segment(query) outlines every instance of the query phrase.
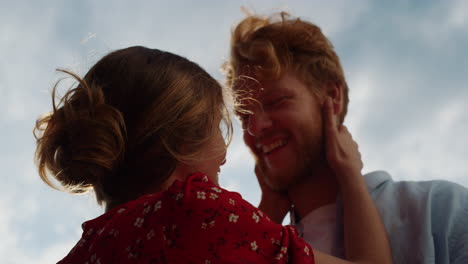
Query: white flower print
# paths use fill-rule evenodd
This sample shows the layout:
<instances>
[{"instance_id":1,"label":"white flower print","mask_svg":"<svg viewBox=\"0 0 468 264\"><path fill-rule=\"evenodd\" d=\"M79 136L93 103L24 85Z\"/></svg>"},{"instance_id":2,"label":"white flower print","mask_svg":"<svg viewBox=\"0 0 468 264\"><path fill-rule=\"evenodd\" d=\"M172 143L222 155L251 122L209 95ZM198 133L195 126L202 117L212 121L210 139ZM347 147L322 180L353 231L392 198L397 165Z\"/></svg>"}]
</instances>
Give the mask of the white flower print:
<instances>
[{"instance_id":1,"label":"white flower print","mask_svg":"<svg viewBox=\"0 0 468 264\"><path fill-rule=\"evenodd\" d=\"M252 217L256 223L259 223L260 217L255 213L253 213Z\"/></svg>"},{"instance_id":2,"label":"white flower print","mask_svg":"<svg viewBox=\"0 0 468 264\"><path fill-rule=\"evenodd\" d=\"M304 251L306 254L307 255L311 254L310 253L310 251L308 247L306 246L304 249Z\"/></svg>"},{"instance_id":3,"label":"white flower print","mask_svg":"<svg viewBox=\"0 0 468 264\"><path fill-rule=\"evenodd\" d=\"M202 191L197 191L197 197L198 199L202 199L202 200L206 199L206 193Z\"/></svg>"},{"instance_id":4,"label":"white flower print","mask_svg":"<svg viewBox=\"0 0 468 264\"><path fill-rule=\"evenodd\" d=\"M213 219L209 224L210 227L214 227L215 226L215 222Z\"/></svg>"},{"instance_id":5,"label":"white flower print","mask_svg":"<svg viewBox=\"0 0 468 264\"><path fill-rule=\"evenodd\" d=\"M144 219L142 218L137 218L135 221L134 226L139 227L139 229L142 225L144 221Z\"/></svg>"},{"instance_id":6,"label":"white flower print","mask_svg":"<svg viewBox=\"0 0 468 264\"><path fill-rule=\"evenodd\" d=\"M272 245L273 244L280 245L281 241L280 243L280 240L276 240L273 238L271 238Z\"/></svg>"},{"instance_id":7,"label":"white flower print","mask_svg":"<svg viewBox=\"0 0 468 264\"><path fill-rule=\"evenodd\" d=\"M283 254L281 253L277 254L278 255L274 258L278 260L279 260L283 258Z\"/></svg>"},{"instance_id":8,"label":"white flower print","mask_svg":"<svg viewBox=\"0 0 468 264\"><path fill-rule=\"evenodd\" d=\"M93 254L90 258L90 262L88 263L92 264L92 263L99 264L101 263L100 259L95 259L97 258L96 255L97 254ZM89 262L85 262L87 263Z\"/></svg>"},{"instance_id":9,"label":"white flower print","mask_svg":"<svg viewBox=\"0 0 468 264\"><path fill-rule=\"evenodd\" d=\"M149 206L145 206L143 212L143 214L146 214L150 211L151 207Z\"/></svg>"},{"instance_id":10,"label":"white flower print","mask_svg":"<svg viewBox=\"0 0 468 264\"><path fill-rule=\"evenodd\" d=\"M236 223L239 217L239 216L232 213L229 215L229 222L232 222Z\"/></svg>"},{"instance_id":11,"label":"white flower print","mask_svg":"<svg viewBox=\"0 0 468 264\"><path fill-rule=\"evenodd\" d=\"M206 175L202 178L202 182L206 182L204 183L208 182L208 177Z\"/></svg>"},{"instance_id":12,"label":"white flower print","mask_svg":"<svg viewBox=\"0 0 468 264\"><path fill-rule=\"evenodd\" d=\"M184 194L182 193L178 193L175 198L175 200L180 200L182 198Z\"/></svg>"},{"instance_id":13,"label":"white flower print","mask_svg":"<svg viewBox=\"0 0 468 264\"><path fill-rule=\"evenodd\" d=\"M229 202L231 205L235 205L235 200L234 200L230 198L229 201Z\"/></svg>"},{"instance_id":14,"label":"white flower print","mask_svg":"<svg viewBox=\"0 0 468 264\"><path fill-rule=\"evenodd\" d=\"M90 228L86 234L87 235L89 236L90 235L94 232L93 228Z\"/></svg>"},{"instance_id":15,"label":"white flower print","mask_svg":"<svg viewBox=\"0 0 468 264\"><path fill-rule=\"evenodd\" d=\"M257 243L256 245L256 241L253 241L251 244L252 251L256 251L258 248Z\"/></svg>"},{"instance_id":16,"label":"white flower print","mask_svg":"<svg viewBox=\"0 0 468 264\"><path fill-rule=\"evenodd\" d=\"M149 231L146 237L147 237L147 240L149 240L155 236L155 233L153 229L151 231L150 229L150 233Z\"/></svg>"},{"instance_id":17,"label":"white flower print","mask_svg":"<svg viewBox=\"0 0 468 264\"><path fill-rule=\"evenodd\" d=\"M162 202L160 199L154 206L154 210L153 211L155 212L159 210L161 207L162 209Z\"/></svg>"},{"instance_id":18,"label":"white flower print","mask_svg":"<svg viewBox=\"0 0 468 264\"><path fill-rule=\"evenodd\" d=\"M202 229L206 229L207 225L207 223L203 222L201 226Z\"/></svg>"},{"instance_id":19,"label":"white flower print","mask_svg":"<svg viewBox=\"0 0 468 264\"><path fill-rule=\"evenodd\" d=\"M121 213L125 211L127 209L123 208L120 208L117 212L117 213Z\"/></svg>"},{"instance_id":20,"label":"white flower print","mask_svg":"<svg viewBox=\"0 0 468 264\"><path fill-rule=\"evenodd\" d=\"M281 250L282 253L286 254L287 252L287 247L282 247Z\"/></svg>"},{"instance_id":21,"label":"white flower print","mask_svg":"<svg viewBox=\"0 0 468 264\"><path fill-rule=\"evenodd\" d=\"M104 232L105 228L104 226L103 228L102 228L98 231L98 235L100 235Z\"/></svg>"},{"instance_id":22,"label":"white flower print","mask_svg":"<svg viewBox=\"0 0 468 264\"><path fill-rule=\"evenodd\" d=\"M223 191L217 187L212 187L212 191L213 190L218 193L221 193Z\"/></svg>"},{"instance_id":23,"label":"white flower print","mask_svg":"<svg viewBox=\"0 0 468 264\"><path fill-rule=\"evenodd\" d=\"M259 210L258 213L259 216L263 217L263 212Z\"/></svg>"},{"instance_id":24,"label":"white flower print","mask_svg":"<svg viewBox=\"0 0 468 264\"><path fill-rule=\"evenodd\" d=\"M87 241L85 240L87 239L81 238L78 243L79 248L80 247L83 247Z\"/></svg>"},{"instance_id":25,"label":"white flower print","mask_svg":"<svg viewBox=\"0 0 468 264\"><path fill-rule=\"evenodd\" d=\"M109 235L111 235L115 237L117 237L117 236L119 233L119 231L115 229L112 229L109 233Z\"/></svg>"},{"instance_id":26,"label":"white flower print","mask_svg":"<svg viewBox=\"0 0 468 264\"><path fill-rule=\"evenodd\" d=\"M210 198L214 200L216 200L218 197L218 195L214 193L210 193Z\"/></svg>"},{"instance_id":27,"label":"white flower print","mask_svg":"<svg viewBox=\"0 0 468 264\"><path fill-rule=\"evenodd\" d=\"M211 261L209 260L205 260L204 264L211 264Z\"/></svg>"}]
</instances>

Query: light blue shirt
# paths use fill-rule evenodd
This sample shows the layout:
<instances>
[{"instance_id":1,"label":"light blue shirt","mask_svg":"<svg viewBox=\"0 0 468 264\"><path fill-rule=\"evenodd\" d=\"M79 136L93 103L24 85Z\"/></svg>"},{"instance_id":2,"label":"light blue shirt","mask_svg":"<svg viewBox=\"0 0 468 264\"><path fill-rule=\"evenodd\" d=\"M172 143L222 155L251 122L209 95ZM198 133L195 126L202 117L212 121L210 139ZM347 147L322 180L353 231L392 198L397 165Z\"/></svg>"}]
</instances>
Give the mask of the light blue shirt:
<instances>
[{"instance_id":1,"label":"light blue shirt","mask_svg":"<svg viewBox=\"0 0 468 264\"><path fill-rule=\"evenodd\" d=\"M448 264L468 264L468 189L454 183L446 181L422 181L414 182L406 181L396 182L392 180L389 174L383 171L377 171L365 175L365 180L372 198L379 211L387 231L391 245L394 263L415 264L421 263ZM338 232L337 249L343 246L342 206L338 198L337 207L337 228Z\"/></svg>"}]
</instances>

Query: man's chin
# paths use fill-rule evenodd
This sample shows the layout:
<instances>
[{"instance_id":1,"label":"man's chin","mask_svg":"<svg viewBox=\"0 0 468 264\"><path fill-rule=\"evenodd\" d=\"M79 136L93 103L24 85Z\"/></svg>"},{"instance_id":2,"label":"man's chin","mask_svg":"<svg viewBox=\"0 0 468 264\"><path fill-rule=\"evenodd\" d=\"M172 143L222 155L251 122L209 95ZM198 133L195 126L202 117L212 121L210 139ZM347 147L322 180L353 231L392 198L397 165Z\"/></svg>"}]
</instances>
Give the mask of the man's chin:
<instances>
[{"instance_id":1,"label":"man's chin","mask_svg":"<svg viewBox=\"0 0 468 264\"><path fill-rule=\"evenodd\" d=\"M267 168L261 166L261 174L264 176L265 182L272 190L277 191L287 191L289 190L298 184L301 184L306 178L310 176L309 174L305 173L304 174L305 170L300 170L301 166L293 166L286 168Z\"/></svg>"},{"instance_id":2,"label":"man's chin","mask_svg":"<svg viewBox=\"0 0 468 264\"><path fill-rule=\"evenodd\" d=\"M276 173L273 175L267 173L264 178L266 183L272 190L277 191L286 191L292 186L296 183L296 179L294 179L293 174L282 174Z\"/></svg>"}]
</instances>

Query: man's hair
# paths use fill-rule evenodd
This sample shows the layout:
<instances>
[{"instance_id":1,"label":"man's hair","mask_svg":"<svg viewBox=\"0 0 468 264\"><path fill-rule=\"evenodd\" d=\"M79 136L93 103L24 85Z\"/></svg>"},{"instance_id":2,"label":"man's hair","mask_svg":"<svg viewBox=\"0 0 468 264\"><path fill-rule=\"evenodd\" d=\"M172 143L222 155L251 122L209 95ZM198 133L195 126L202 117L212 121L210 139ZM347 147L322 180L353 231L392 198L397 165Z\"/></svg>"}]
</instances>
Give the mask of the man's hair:
<instances>
[{"instance_id":1,"label":"man's hair","mask_svg":"<svg viewBox=\"0 0 468 264\"><path fill-rule=\"evenodd\" d=\"M348 89L339 59L331 43L324 35L319 27L311 23L297 18L293 18L284 12L266 17L254 15L249 15L236 26L232 33L230 58L224 65L227 79L226 83L228 87L235 89L238 84L242 83L243 76L259 80L266 79L272 80L280 78L282 74L289 70L293 71L301 82L306 84L314 93L322 94L327 84L336 84L342 86L343 96L343 110L340 114L340 119L342 123L347 112L348 98Z\"/></svg>"}]
</instances>

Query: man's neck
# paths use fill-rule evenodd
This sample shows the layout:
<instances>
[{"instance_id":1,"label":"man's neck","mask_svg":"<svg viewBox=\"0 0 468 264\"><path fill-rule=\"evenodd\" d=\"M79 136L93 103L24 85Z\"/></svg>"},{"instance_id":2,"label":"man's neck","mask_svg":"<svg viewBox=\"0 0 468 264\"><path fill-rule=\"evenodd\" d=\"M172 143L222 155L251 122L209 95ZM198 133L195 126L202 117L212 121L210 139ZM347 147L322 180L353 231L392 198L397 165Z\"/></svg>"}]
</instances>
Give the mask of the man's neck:
<instances>
[{"instance_id":1,"label":"man's neck","mask_svg":"<svg viewBox=\"0 0 468 264\"><path fill-rule=\"evenodd\" d=\"M311 176L290 188L288 191L290 200L294 206L296 215L298 217L297 221L301 219L311 212L325 205L335 203L339 191L339 187L335 176L329 167L324 167L313 171Z\"/></svg>"}]
</instances>

